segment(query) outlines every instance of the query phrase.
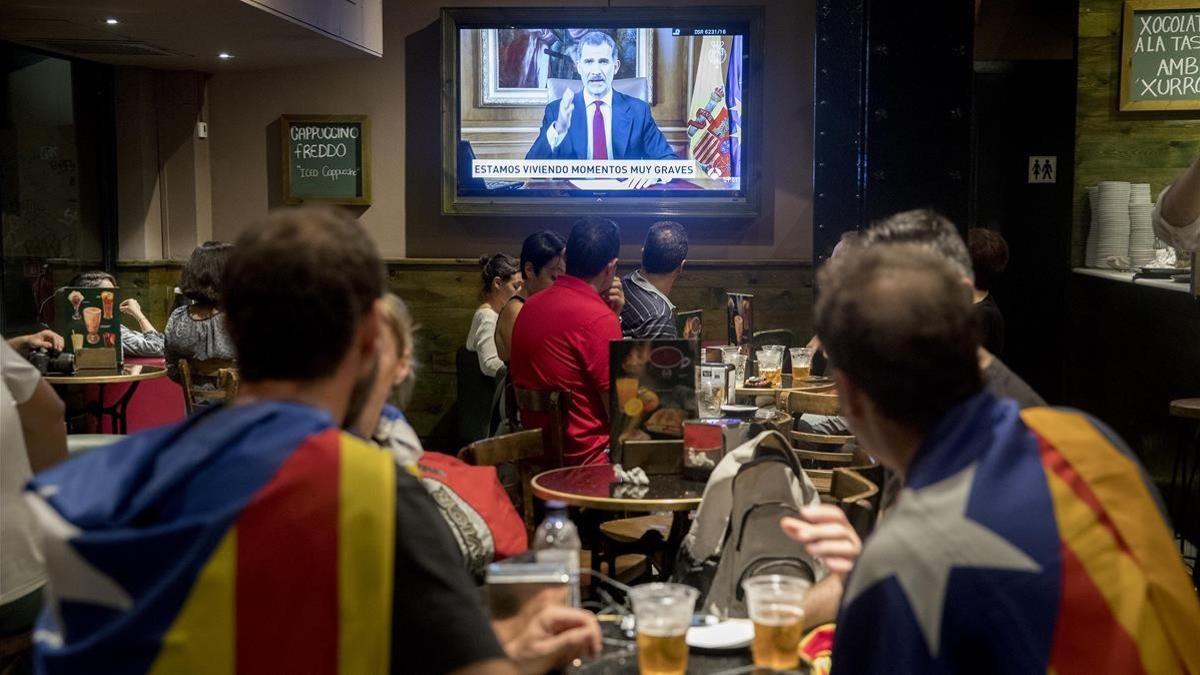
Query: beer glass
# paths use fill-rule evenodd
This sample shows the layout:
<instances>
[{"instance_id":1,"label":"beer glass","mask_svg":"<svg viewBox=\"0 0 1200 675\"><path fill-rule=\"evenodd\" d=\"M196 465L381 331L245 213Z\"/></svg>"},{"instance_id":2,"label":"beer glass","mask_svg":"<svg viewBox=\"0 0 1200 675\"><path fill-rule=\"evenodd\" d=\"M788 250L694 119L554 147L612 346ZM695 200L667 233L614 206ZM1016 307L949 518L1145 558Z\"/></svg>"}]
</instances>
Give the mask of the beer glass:
<instances>
[{"instance_id":1,"label":"beer glass","mask_svg":"<svg viewBox=\"0 0 1200 675\"><path fill-rule=\"evenodd\" d=\"M770 387L780 387L782 383L782 351L777 351L764 349L757 352L756 356L758 364L758 375L770 381Z\"/></svg>"},{"instance_id":2,"label":"beer glass","mask_svg":"<svg viewBox=\"0 0 1200 675\"><path fill-rule=\"evenodd\" d=\"M814 350L810 348L802 347L790 349L793 386L799 385L802 381L810 376L812 359Z\"/></svg>"},{"instance_id":3,"label":"beer glass","mask_svg":"<svg viewBox=\"0 0 1200 675\"><path fill-rule=\"evenodd\" d=\"M687 668L688 647L686 643L686 633L689 626L699 592L690 586L668 583L651 583L636 586L629 592L637 622L637 642L639 671L640 675L684 675Z\"/></svg>"},{"instance_id":4,"label":"beer glass","mask_svg":"<svg viewBox=\"0 0 1200 675\"><path fill-rule=\"evenodd\" d=\"M749 578L742 582L749 616L754 625L754 639L752 645L753 662L756 667L780 670L796 669L799 665L799 643L803 632L804 614L802 603L811 583L803 578L779 575L764 575Z\"/></svg>"}]
</instances>

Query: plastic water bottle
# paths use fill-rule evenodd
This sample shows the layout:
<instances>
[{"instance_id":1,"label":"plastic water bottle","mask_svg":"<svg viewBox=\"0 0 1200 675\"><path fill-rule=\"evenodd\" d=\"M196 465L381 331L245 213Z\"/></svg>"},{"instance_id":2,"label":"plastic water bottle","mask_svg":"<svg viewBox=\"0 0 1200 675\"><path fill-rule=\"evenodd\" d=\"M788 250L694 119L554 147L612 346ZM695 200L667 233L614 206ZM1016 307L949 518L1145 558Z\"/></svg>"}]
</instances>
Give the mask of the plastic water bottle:
<instances>
[{"instance_id":1,"label":"plastic water bottle","mask_svg":"<svg viewBox=\"0 0 1200 675\"><path fill-rule=\"evenodd\" d=\"M569 572L569 599L573 607L578 607L581 602L579 580L579 559L581 548L581 541L576 527L568 517L566 503L559 501L547 501L546 506L546 517L536 530L533 539L533 548L538 562L562 562Z\"/></svg>"}]
</instances>

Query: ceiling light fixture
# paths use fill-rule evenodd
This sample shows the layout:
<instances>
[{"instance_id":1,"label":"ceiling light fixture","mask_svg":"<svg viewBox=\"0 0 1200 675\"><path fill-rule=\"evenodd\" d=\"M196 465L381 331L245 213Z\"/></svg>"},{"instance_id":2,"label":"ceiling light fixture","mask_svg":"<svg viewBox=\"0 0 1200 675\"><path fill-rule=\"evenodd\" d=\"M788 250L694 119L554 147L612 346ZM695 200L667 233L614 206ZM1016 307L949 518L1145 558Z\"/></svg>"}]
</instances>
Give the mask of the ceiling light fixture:
<instances>
[{"instance_id":1,"label":"ceiling light fixture","mask_svg":"<svg viewBox=\"0 0 1200 675\"><path fill-rule=\"evenodd\" d=\"M235 57L231 54L226 52L222 52L217 55L221 59L226 60L234 58Z\"/></svg>"},{"instance_id":2,"label":"ceiling light fixture","mask_svg":"<svg viewBox=\"0 0 1200 675\"><path fill-rule=\"evenodd\" d=\"M115 18L109 18L105 19L105 23L108 25L117 25L119 24L119 20Z\"/></svg>"}]
</instances>

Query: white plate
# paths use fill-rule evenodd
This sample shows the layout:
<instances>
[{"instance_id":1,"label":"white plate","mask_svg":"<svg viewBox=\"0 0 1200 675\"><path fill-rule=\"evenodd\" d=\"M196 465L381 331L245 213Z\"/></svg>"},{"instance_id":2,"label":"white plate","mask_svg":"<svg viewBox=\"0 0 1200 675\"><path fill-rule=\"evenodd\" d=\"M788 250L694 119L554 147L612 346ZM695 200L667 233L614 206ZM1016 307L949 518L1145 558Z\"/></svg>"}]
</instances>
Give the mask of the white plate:
<instances>
[{"instance_id":1,"label":"white plate","mask_svg":"<svg viewBox=\"0 0 1200 675\"><path fill-rule=\"evenodd\" d=\"M686 642L691 647L707 650L733 650L746 648L752 643L754 635L754 625L749 619L729 619L722 622L705 626L694 626L689 628L686 635Z\"/></svg>"}]
</instances>

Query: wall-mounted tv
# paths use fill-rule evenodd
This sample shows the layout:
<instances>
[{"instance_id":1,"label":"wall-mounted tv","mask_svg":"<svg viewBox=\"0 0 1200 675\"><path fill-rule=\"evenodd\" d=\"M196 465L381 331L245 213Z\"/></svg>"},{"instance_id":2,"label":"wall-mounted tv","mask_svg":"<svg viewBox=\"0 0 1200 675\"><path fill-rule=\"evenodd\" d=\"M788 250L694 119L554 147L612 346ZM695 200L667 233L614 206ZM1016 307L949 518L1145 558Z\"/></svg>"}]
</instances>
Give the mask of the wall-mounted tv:
<instances>
[{"instance_id":1,"label":"wall-mounted tv","mask_svg":"<svg viewBox=\"0 0 1200 675\"><path fill-rule=\"evenodd\" d=\"M653 216L756 216L760 206L763 8L690 6L667 8L455 8L443 10L442 102L444 214L633 214Z\"/></svg>"}]
</instances>

